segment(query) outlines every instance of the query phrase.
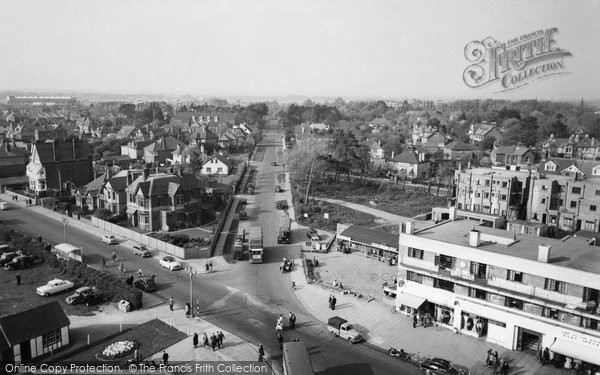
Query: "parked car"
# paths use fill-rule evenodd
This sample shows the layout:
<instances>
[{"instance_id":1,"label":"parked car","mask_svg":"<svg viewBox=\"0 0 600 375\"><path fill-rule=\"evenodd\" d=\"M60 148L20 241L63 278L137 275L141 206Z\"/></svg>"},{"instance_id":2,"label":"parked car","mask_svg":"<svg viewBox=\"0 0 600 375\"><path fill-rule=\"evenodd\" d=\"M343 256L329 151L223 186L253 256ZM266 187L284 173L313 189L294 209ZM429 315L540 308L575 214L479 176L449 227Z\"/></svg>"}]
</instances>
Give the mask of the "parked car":
<instances>
[{"instance_id":1,"label":"parked car","mask_svg":"<svg viewBox=\"0 0 600 375\"><path fill-rule=\"evenodd\" d=\"M337 316L329 318L327 328L327 329L333 336L340 337L346 340L351 343L354 343L362 341L362 337L359 332L355 330L353 326L349 324L347 320Z\"/></svg>"},{"instance_id":2,"label":"parked car","mask_svg":"<svg viewBox=\"0 0 600 375\"><path fill-rule=\"evenodd\" d=\"M255 188L253 184L248 184L247 186L247 190L248 194L252 195L253 194L255 193Z\"/></svg>"},{"instance_id":3,"label":"parked car","mask_svg":"<svg viewBox=\"0 0 600 375\"><path fill-rule=\"evenodd\" d=\"M135 244L133 247L133 251L134 255L138 255L142 258L148 257L152 257L152 253L147 249L145 245L141 244Z\"/></svg>"},{"instance_id":4,"label":"parked car","mask_svg":"<svg viewBox=\"0 0 600 375\"><path fill-rule=\"evenodd\" d=\"M20 251L15 251L17 252L10 252L2 254L2 256L0 256L0 266L3 266L12 261L13 259L22 254Z\"/></svg>"},{"instance_id":5,"label":"parked car","mask_svg":"<svg viewBox=\"0 0 600 375\"><path fill-rule=\"evenodd\" d=\"M320 241L320 237L315 228L309 227L309 228L307 231L307 237L311 239L313 241Z\"/></svg>"},{"instance_id":6,"label":"parked car","mask_svg":"<svg viewBox=\"0 0 600 375\"><path fill-rule=\"evenodd\" d=\"M149 276L145 277L141 277L134 280L133 285L134 286L139 289L148 292L152 292L157 290L157 288L154 280L154 276Z\"/></svg>"},{"instance_id":7,"label":"parked car","mask_svg":"<svg viewBox=\"0 0 600 375\"><path fill-rule=\"evenodd\" d=\"M281 200L276 202L276 209L278 209L283 210L288 209L288 204L286 200Z\"/></svg>"},{"instance_id":8,"label":"parked car","mask_svg":"<svg viewBox=\"0 0 600 375\"><path fill-rule=\"evenodd\" d=\"M239 204L242 205L247 205L247 200L245 199L240 199Z\"/></svg>"},{"instance_id":9,"label":"parked car","mask_svg":"<svg viewBox=\"0 0 600 375\"><path fill-rule=\"evenodd\" d=\"M180 270L183 269L180 263L176 261L176 259L170 256L168 256L163 258L159 261L160 266L164 267L172 271L176 270Z\"/></svg>"},{"instance_id":10,"label":"parked car","mask_svg":"<svg viewBox=\"0 0 600 375\"><path fill-rule=\"evenodd\" d=\"M275 192L279 193L283 191L280 185L276 185L275 188Z\"/></svg>"},{"instance_id":11,"label":"parked car","mask_svg":"<svg viewBox=\"0 0 600 375\"><path fill-rule=\"evenodd\" d=\"M22 255L18 255L9 262L4 265L5 270L15 270L24 269L29 267L34 263L34 259L32 256Z\"/></svg>"},{"instance_id":12,"label":"parked car","mask_svg":"<svg viewBox=\"0 0 600 375\"><path fill-rule=\"evenodd\" d=\"M106 298L104 294L100 291L94 287L85 286L75 290L75 293L67 297L65 300L67 304L84 304L88 306L94 305L103 302Z\"/></svg>"},{"instance_id":13,"label":"parked car","mask_svg":"<svg viewBox=\"0 0 600 375\"><path fill-rule=\"evenodd\" d=\"M468 368L461 366L457 366L453 364L449 361L441 358L434 358L423 361L420 365L420 367L426 375L470 375Z\"/></svg>"},{"instance_id":14,"label":"parked car","mask_svg":"<svg viewBox=\"0 0 600 375\"><path fill-rule=\"evenodd\" d=\"M271 162L272 167L273 166L277 166L277 162L276 161L272 161L274 162Z\"/></svg>"},{"instance_id":15,"label":"parked car","mask_svg":"<svg viewBox=\"0 0 600 375\"><path fill-rule=\"evenodd\" d=\"M55 279L49 281L46 285L36 288L36 293L42 296L46 296L68 290L74 287L73 283L67 280Z\"/></svg>"},{"instance_id":16,"label":"parked car","mask_svg":"<svg viewBox=\"0 0 600 375\"><path fill-rule=\"evenodd\" d=\"M247 220L248 216L247 217L247 212L245 211L240 211L239 216L239 220Z\"/></svg>"},{"instance_id":17,"label":"parked car","mask_svg":"<svg viewBox=\"0 0 600 375\"><path fill-rule=\"evenodd\" d=\"M117 244L118 242L115 237L114 235L106 234L102 236L102 242L108 244L108 245Z\"/></svg>"}]
</instances>

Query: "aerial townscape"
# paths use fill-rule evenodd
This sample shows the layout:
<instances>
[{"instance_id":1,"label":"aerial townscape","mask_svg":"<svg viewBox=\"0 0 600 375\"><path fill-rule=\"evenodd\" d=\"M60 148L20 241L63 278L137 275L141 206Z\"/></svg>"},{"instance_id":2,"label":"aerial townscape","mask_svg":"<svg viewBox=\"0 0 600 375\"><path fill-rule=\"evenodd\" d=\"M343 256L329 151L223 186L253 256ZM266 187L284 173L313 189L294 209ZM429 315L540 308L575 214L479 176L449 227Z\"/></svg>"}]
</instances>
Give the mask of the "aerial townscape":
<instances>
[{"instance_id":1,"label":"aerial townscape","mask_svg":"<svg viewBox=\"0 0 600 375\"><path fill-rule=\"evenodd\" d=\"M566 0L492 3L465 1L281 1L159 0L123 2L9 1L0 4L0 13L10 15L1 26L0 48L10 52L0 64L0 374L196 374L359 375L600 374L600 78L596 64L600 50L585 40L600 40L597 1L581 0L577 9Z\"/></svg>"}]
</instances>

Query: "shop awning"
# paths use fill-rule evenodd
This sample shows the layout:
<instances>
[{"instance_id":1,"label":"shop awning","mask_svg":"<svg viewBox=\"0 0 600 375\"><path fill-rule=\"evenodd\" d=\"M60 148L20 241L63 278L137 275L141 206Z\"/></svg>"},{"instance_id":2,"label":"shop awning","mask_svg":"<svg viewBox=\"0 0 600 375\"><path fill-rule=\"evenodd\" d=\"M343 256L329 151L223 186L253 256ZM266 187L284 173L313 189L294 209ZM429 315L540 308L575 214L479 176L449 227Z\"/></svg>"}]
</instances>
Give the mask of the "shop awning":
<instances>
[{"instance_id":1,"label":"shop awning","mask_svg":"<svg viewBox=\"0 0 600 375\"><path fill-rule=\"evenodd\" d=\"M558 337L556 340L549 348L550 351L564 355L572 358L579 359L585 362L591 363L595 365L600 365L600 357L598 354L598 348L593 348L589 346L578 344L574 342L562 340Z\"/></svg>"},{"instance_id":2,"label":"shop awning","mask_svg":"<svg viewBox=\"0 0 600 375\"><path fill-rule=\"evenodd\" d=\"M420 309L427 300L424 298L407 293L402 293L397 296L397 300L400 304L416 309Z\"/></svg>"},{"instance_id":3,"label":"shop awning","mask_svg":"<svg viewBox=\"0 0 600 375\"><path fill-rule=\"evenodd\" d=\"M126 212L128 214L135 214L137 212L137 208L131 207L127 207Z\"/></svg>"}]
</instances>

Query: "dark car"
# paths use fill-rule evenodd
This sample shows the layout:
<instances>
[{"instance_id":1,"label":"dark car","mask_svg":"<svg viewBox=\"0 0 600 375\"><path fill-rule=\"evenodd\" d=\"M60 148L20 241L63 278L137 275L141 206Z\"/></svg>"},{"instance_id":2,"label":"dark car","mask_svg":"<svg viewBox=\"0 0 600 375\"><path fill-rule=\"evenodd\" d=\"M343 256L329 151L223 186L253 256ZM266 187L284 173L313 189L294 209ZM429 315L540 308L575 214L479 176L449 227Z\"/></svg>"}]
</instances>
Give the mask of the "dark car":
<instances>
[{"instance_id":1,"label":"dark car","mask_svg":"<svg viewBox=\"0 0 600 375\"><path fill-rule=\"evenodd\" d=\"M277 162L274 161L272 162L271 163L272 166L277 166Z\"/></svg>"},{"instance_id":2,"label":"dark car","mask_svg":"<svg viewBox=\"0 0 600 375\"><path fill-rule=\"evenodd\" d=\"M154 276L149 276L147 277L141 277L137 279L133 282L133 286L134 286L139 289L148 292L152 292L157 290L157 288L154 280Z\"/></svg>"},{"instance_id":3,"label":"dark car","mask_svg":"<svg viewBox=\"0 0 600 375\"><path fill-rule=\"evenodd\" d=\"M5 253L0 256L0 266L4 266L15 258L20 255L22 255L21 252L7 252L9 253Z\"/></svg>"},{"instance_id":4,"label":"dark car","mask_svg":"<svg viewBox=\"0 0 600 375\"><path fill-rule=\"evenodd\" d=\"M453 365L450 361L440 358L433 358L425 360L421 363L420 367L423 372L428 375L469 375L469 370L465 368Z\"/></svg>"},{"instance_id":5,"label":"dark car","mask_svg":"<svg viewBox=\"0 0 600 375\"><path fill-rule=\"evenodd\" d=\"M18 270L27 268L34 264L34 258L30 256L24 255L19 255L15 257L10 261L3 266L7 270Z\"/></svg>"},{"instance_id":6,"label":"dark car","mask_svg":"<svg viewBox=\"0 0 600 375\"><path fill-rule=\"evenodd\" d=\"M104 294L96 288L92 287L85 286L77 289L74 294L67 297L65 301L69 304L84 304L88 306L94 305L103 302L106 298Z\"/></svg>"},{"instance_id":7,"label":"dark car","mask_svg":"<svg viewBox=\"0 0 600 375\"><path fill-rule=\"evenodd\" d=\"M240 211L239 216L239 220L247 220L248 217L246 211Z\"/></svg>"},{"instance_id":8,"label":"dark car","mask_svg":"<svg viewBox=\"0 0 600 375\"><path fill-rule=\"evenodd\" d=\"M276 202L276 209L283 210L288 209L288 205L286 200L281 200Z\"/></svg>"}]
</instances>

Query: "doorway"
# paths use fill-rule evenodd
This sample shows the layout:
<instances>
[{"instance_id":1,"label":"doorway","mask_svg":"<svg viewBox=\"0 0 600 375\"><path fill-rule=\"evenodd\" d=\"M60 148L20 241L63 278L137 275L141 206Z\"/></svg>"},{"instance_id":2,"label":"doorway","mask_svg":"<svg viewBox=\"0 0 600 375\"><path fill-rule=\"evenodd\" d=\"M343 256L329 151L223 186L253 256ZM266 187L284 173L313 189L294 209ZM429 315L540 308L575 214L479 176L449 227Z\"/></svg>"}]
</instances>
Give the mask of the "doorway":
<instances>
[{"instance_id":1,"label":"doorway","mask_svg":"<svg viewBox=\"0 0 600 375\"><path fill-rule=\"evenodd\" d=\"M21 359L21 363L27 363L31 361L31 352L30 341L28 340L21 343L20 346Z\"/></svg>"},{"instance_id":2,"label":"doorway","mask_svg":"<svg viewBox=\"0 0 600 375\"><path fill-rule=\"evenodd\" d=\"M541 342L542 335L541 333L526 329L521 327L517 327L518 331L517 336L516 350L521 351L531 351L535 353L539 350Z\"/></svg>"}]
</instances>

